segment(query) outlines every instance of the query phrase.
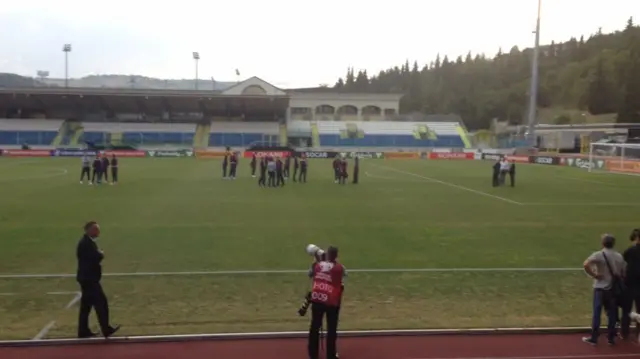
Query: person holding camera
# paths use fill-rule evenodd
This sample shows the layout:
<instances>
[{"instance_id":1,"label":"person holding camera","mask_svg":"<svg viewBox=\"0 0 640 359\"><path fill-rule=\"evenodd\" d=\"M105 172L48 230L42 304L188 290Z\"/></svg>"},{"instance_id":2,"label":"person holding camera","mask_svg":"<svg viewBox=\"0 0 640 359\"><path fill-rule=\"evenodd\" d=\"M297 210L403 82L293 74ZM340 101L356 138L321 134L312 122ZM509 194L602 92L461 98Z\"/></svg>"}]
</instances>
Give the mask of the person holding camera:
<instances>
[{"instance_id":1,"label":"person holding camera","mask_svg":"<svg viewBox=\"0 0 640 359\"><path fill-rule=\"evenodd\" d=\"M325 315L327 319L327 338L326 347L327 359L338 359L336 348L338 320L342 297L343 288L343 280L346 274L346 270L344 266L337 261L338 255L338 248L331 246L327 250L322 259L315 262L309 273L309 275L312 280L312 289L309 297L311 309L311 321L308 340L308 353L310 359L318 359L319 353L320 331Z\"/></svg>"}]
</instances>

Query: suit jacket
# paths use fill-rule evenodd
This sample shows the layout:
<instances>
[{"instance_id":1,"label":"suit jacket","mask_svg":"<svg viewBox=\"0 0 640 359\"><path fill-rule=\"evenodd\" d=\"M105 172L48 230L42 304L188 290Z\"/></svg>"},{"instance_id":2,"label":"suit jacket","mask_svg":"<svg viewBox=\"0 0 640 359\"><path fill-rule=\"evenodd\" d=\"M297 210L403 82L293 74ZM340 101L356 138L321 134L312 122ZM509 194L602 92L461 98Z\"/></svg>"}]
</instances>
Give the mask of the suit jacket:
<instances>
[{"instance_id":1,"label":"suit jacket","mask_svg":"<svg viewBox=\"0 0 640 359\"><path fill-rule=\"evenodd\" d=\"M97 245L91 237L84 235L80 240L78 244L76 254L78 263L76 279L80 282L97 282L101 281L102 271L101 263L104 256L99 250Z\"/></svg>"}]
</instances>

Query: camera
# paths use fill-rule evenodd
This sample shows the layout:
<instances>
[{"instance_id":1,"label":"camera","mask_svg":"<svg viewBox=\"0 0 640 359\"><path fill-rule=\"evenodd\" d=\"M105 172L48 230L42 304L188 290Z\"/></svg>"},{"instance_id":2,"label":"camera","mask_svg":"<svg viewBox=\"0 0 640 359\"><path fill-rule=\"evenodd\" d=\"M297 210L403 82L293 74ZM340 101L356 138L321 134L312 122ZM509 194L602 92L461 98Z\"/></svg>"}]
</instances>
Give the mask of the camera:
<instances>
[{"instance_id":1,"label":"camera","mask_svg":"<svg viewBox=\"0 0 640 359\"><path fill-rule=\"evenodd\" d=\"M308 292L305 298L298 311L298 314L302 317L304 317L306 314L310 306L311 302L311 292Z\"/></svg>"}]
</instances>

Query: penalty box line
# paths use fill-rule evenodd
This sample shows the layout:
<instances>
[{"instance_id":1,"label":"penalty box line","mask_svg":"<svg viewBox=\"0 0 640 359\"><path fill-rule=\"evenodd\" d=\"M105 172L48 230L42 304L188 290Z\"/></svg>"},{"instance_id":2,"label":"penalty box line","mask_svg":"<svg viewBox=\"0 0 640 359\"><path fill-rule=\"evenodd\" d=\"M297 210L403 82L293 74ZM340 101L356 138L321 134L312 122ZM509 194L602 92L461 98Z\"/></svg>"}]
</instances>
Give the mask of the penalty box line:
<instances>
[{"instance_id":1,"label":"penalty box line","mask_svg":"<svg viewBox=\"0 0 640 359\"><path fill-rule=\"evenodd\" d=\"M67 310L74 306L75 304L79 302L82 296L81 292L49 292L48 294L56 295L75 294L75 295L67 304L64 309ZM56 320L52 320L43 327L36 335L32 340L37 341L42 340L56 324Z\"/></svg>"},{"instance_id":2,"label":"penalty box line","mask_svg":"<svg viewBox=\"0 0 640 359\"><path fill-rule=\"evenodd\" d=\"M349 273L446 273L459 272L463 273L478 272L572 272L584 270L580 268L556 267L528 268L511 267L513 268L408 268L368 269L348 269ZM222 276L245 275L266 275L289 274L306 274L309 270L223 270L221 271L195 271L133 272L111 273L104 273L103 276L108 277L143 277L166 276ZM76 274L1 274L0 279L35 279L58 278L75 278Z\"/></svg>"},{"instance_id":3,"label":"penalty box line","mask_svg":"<svg viewBox=\"0 0 640 359\"><path fill-rule=\"evenodd\" d=\"M436 183L450 187L469 192L479 195L491 198L515 205L522 206L527 205L524 203L516 201L503 197L495 195L456 184L443 181L433 178L421 175L406 171L396 169L392 167L377 165L378 167L402 174L422 179L431 182Z\"/></svg>"}]
</instances>

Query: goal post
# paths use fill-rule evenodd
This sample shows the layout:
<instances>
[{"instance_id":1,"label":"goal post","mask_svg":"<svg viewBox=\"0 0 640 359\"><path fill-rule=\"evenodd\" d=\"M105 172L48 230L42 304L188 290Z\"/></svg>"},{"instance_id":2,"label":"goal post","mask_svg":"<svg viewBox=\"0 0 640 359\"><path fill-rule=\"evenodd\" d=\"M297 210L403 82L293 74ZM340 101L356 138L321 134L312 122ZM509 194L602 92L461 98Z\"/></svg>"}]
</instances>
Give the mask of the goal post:
<instances>
[{"instance_id":1,"label":"goal post","mask_svg":"<svg viewBox=\"0 0 640 359\"><path fill-rule=\"evenodd\" d=\"M613 173L631 174L640 175L640 144L628 143L600 143L596 142L590 144L589 151L589 163L585 165L589 172L598 171L603 171Z\"/></svg>"}]
</instances>

